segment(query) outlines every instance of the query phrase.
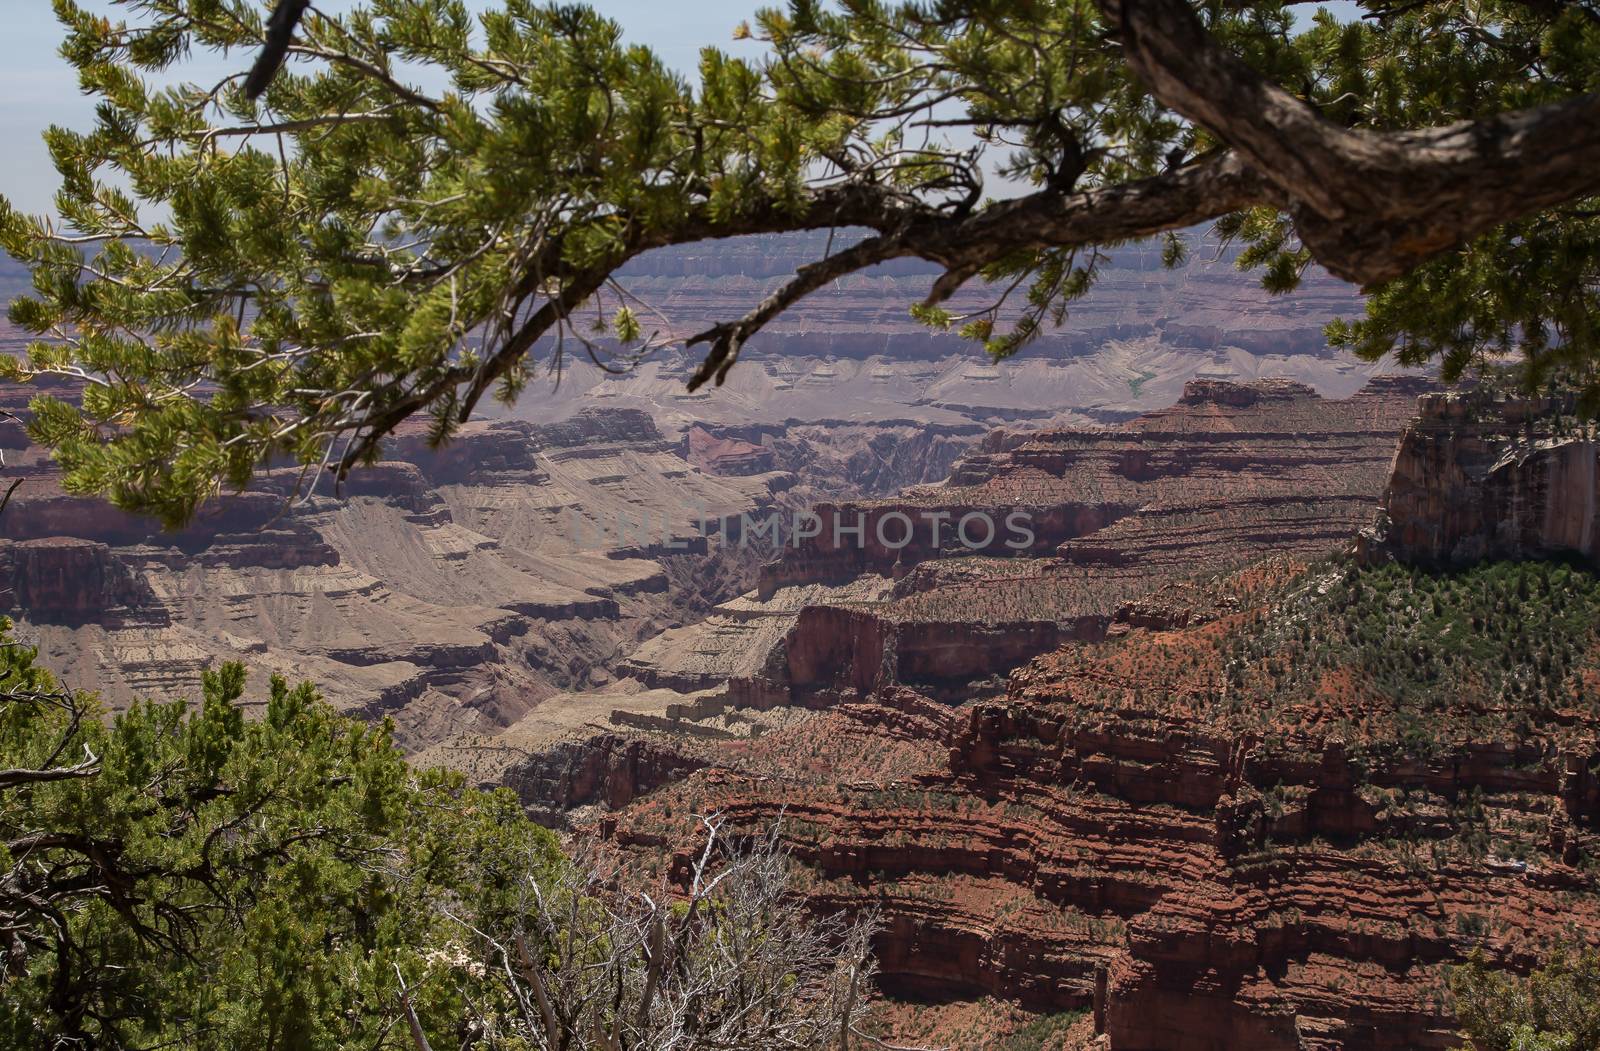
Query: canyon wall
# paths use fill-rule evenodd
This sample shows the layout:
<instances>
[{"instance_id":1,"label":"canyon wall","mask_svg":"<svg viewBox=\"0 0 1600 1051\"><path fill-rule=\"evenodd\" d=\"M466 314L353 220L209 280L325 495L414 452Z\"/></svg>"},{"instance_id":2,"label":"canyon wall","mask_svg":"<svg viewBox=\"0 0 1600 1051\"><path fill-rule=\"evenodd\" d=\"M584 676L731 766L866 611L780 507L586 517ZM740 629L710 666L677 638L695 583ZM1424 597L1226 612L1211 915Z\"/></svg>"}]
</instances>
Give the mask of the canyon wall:
<instances>
[{"instance_id":1,"label":"canyon wall","mask_svg":"<svg viewBox=\"0 0 1600 1051\"><path fill-rule=\"evenodd\" d=\"M201 669L220 660L239 660L255 671L313 679L338 707L367 718L394 717L400 740L413 749L465 730L494 728L516 720L554 691L591 684L617 652L729 592L694 522L700 509L733 514L769 508L791 479L779 472L724 479L693 468L641 410L589 412L543 426L515 421L468 424L456 441L434 450L420 426L403 428L386 452L391 458L357 472L337 491L324 479L313 493L296 495L299 470L267 471L247 491L210 502L182 531L164 532L153 522L64 491L54 465L12 424L2 432L8 474L20 482L0 522L0 607L17 622L15 632L76 687L96 689L114 708L139 695L172 696L195 692ZM668 586L688 574L713 582L713 593ZM11 387L5 394L23 412L26 392ZM698 572L680 572L677 562L693 562Z\"/></svg>"},{"instance_id":2,"label":"canyon wall","mask_svg":"<svg viewBox=\"0 0 1600 1051\"><path fill-rule=\"evenodd\" d=\"M1416 562L1463 564L1485 559L1564 555L1600 563L1600 533L1596 495L1600 474L1600 444L1590 426L1573 417L1571 399L1525 399L1467 393L1431 395L1422 399L1419 418L1403 433L1377 524L1362 537L1363 551L1370 557L1389 555Z\"/></svg>"},{"instance_id":3,"label":"canyon wall","mask_svg":"<svg viewBox=\"0 0 1600 1051\"><path fill-rule=\"evenodd\" d=\"M1321 553L1338 549L1370 521L1389 474L1396 440L1430 383L1412 377L1378 378L1350 399L1328 400L1294 381L1191 381L1176 405L1119 424L993 433L955 465L948 482L910 488L892 499L818 502L800 537L786 518L785 535L796 532L761 569L757 593L720 606L705 622L665 633L631 654L619 670L652 685L701 690L732 680L754 680L757 694L783 693L799 704L813 692L861 695L883 684L908 683L951 697L966 695L1027 659L1067 641L1098 639L1111 629L1118 613L1165 583L1277 552ZM847 620L853 626L849 645L835 638Z\"/></svg>"},{"instance_id":4,"label":"canyon wall","mask_svg":"<svg viewBox=\"0 0 1600 1051\"><path fill-rule=\"evenodd\" d=\"M1386 646L1341 625L1354 604L1370 612L1394 609L1380 587L1412 579L1279 558L1165 597L1188 611L1185 628L1130 628L1114 641L1056 649L1012 674L1001 697L954 709L902 688L883 689L749 742L713 742L702 767L592 827L652 869L686 872L693 838L674 815L712 810L751 830L776 821L806 870L805 893L817 909L876 910L885 924L877 945L886 992L918 1002L1001 996L1040 1012L1093 1008L1113 1051L1445 1051L1459 1045L1444 985L1445 968L1477 950L1499 965L1526 969L1561 941L1600 943L1600 643L1592 610L1549 632L1549 652L1577 651L1556 678L1559 718L1540 721L1542 685L1484 721L1485 704L1501 687L1478 676L1434 681L1426 667L1386 685ZM1593 585L1535 574L1530 602L1564 604ZM1524 586L1487 574L1460 595L1493 585L1514 597ZM1500 637L1508 654L1519 645L1514 627ZM1400 638L1395 653L1424 643Z\"/></svg>"},{"instance_id":5,"label":"canyon wall","mask_svg":"<svg viewBox=\"0 0 1600 1051\"><path fill-rule=\"evenodd\" d=\"M18 611L35 618L70 624L101 618L131 618L154 605L152 591L105 543L74 537L49 537L16 541L0 541L0 580L8 584L0 592L0 611Z\"/></svg>"}]
</instances>

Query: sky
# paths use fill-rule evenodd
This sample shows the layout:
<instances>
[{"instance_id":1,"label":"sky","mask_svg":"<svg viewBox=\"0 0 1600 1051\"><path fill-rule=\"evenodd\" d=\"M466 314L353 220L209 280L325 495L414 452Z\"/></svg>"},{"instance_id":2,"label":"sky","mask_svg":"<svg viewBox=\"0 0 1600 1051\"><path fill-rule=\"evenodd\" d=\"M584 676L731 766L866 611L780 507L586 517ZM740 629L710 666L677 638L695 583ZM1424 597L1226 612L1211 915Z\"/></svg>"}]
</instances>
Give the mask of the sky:
<instances>
[{"instance_id":1,"label":"sky","mask_svg":"<svg viewBox=\"0 0 1600 1051\"><path fill-rule=\"evenodd\" d=\"M51 11L51 0L0 0L0 140L7 155L0 164L0 190L22 211L35 214L49 212L57 179L40 134L53 124L85 130L92 126L93 104L79 92L74 72L56 52L64 34ZM621 23L629 40L647 44L671 66L690 75L697 65L699 49L709 43L733 50L732 29L770 0L589 0L593 7ZM203 56L181 68L178 75L187 80L214 79L239 67L212 56ZM318 7L329 12L348 10L355 0L319 0ZM112 0L79 0L87 8L117 15ZM1353 2L1327 3L1343 19L1356 15ZM468 0L469 7L484 8L493 0ZM1316 4L1304 4L1299 7L1314 11Z\"/></svg>"}]
</instances>

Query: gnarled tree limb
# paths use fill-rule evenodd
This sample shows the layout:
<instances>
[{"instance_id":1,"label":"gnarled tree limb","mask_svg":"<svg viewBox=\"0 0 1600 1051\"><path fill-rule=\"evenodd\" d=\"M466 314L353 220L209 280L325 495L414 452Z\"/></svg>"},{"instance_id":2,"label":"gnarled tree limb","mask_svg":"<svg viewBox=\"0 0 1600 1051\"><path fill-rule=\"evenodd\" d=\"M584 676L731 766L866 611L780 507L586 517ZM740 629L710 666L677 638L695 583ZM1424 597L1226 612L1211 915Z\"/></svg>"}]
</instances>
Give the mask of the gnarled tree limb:
<instances>
[{"instance_id":1,"label":"gnarled tree limb","mask_svg":"<svg viewBox=\"0 0 1600 1051\"><path fill-rule=\"evenodd\" d=\"M947 268L930 293L929 303L947 298L984 266L1020 249L1057 249L1138 238L1195 225L1256 204L1278 203L1280 196L1273 186L1227 152L1151 178L1066 194L1048 189L1003 203L962 218L938 216L918 217L822 260L800 267L795 276L744 316L689 337L687 347L710 342L711 350L688 384L691 392L711 380L720 385L744 344L765 325L808 294L845 275L893 258L919 257Z\"/></svg>"},{"instance_id":2,"label":"gnarled tree limb","mask_svg":"<svg viewBox=\"0 0 1600 1051\"><path fill-rule=\"evenodd\" d=\"M244 89L248 98L255 99L264 93L286 58L295 29L310 4L310 0L279 0L268 23L264 45L246 80Z\"/></svg>"},{"instance_id":3,"label":"gnarled tree limb","mask_svg":"<svg viewBox=\"0 0 1600 1051\"><path fill-rule=\"evenodd\" d=\"M1342 128L1229 53L1207 32L1186 0L1099 0L1102 14L1120 35L1129 64L1160 102L1215 133L1282 193L1302 241L1321 265L1340 277L1366 286L1400 276L1424 261L1498 225L1558 203L1600 191L1600 93L1589 93L1560 103L1439 127L1388 133Z\"/></svg>"}]
</instances>

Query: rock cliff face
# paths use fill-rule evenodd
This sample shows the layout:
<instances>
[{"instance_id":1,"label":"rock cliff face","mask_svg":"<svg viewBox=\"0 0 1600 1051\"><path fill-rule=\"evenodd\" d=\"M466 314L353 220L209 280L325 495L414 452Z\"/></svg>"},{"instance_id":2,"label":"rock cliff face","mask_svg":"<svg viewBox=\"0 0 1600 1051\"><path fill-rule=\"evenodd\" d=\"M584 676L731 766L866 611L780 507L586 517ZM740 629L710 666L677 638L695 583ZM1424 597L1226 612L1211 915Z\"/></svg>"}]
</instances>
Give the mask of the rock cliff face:
<instances>
[{"instance_id":1,"label":"rock cliff face","mask_svg":"<svg viewBox=\"0 0 1600 1051\"><path fill-rule=\"evenodd\" d=\"M1457 564L1487 559L1566 554L1600 563L1600 502L1595 498L1600 477L1600 440L1569 420L1570 406L1552 400L1490 399L1459 394L1437 394L1421 399L1419 418L1404 431L1377 525L1363 537L1363 551L1372 556L1387 554L1410 561Z\"/></svg>"},{"instance_id":2,"label":"rock cliff face","mask_svg":"<svg viewBox=\"0 0 1600 1051\"><path fill-rule=\"evenodd\" d=\"M1396 436L1427 382L1386 378L1345 401L1326 401L1309 388L1286 380L1244 385L1212 381L1191 381L1177 405L1112 428L1047 429L1008 440L1001 435L957 465L948 483L913 489L896 501L818 508L826 521L819 534L788 552L763 576L764 587L846 578L868 571L884 574L925 561L980 553L1011 556L1059 553L1076 564L1158 562L1175 557L1192 567L1195 552L1236 544L1239 530L1252 529L1268 542L1275 531L1293 541L1346 536L1384 484ZM880 522L891 513L911 518L915 525L909 536ZM866 520L865 538L841 533L835 519ZM1215 535L1203 526L1206 517L1235 523L1234 536ZM1327 524L1309 536L1316 517Z\"/></svg>"},{"instance_id":3,"label":"rock cliff face","mask_svg":"<svg viewBox=\"0 0 1600 1051\"><path fill-rule=\"evenodd\" d=\"M678 780L705 766L705 762L658 742L612 734L602 734L579 740L561 741L548 750L533 754L507 768L500 781L529 803L531 814L546 813L551 824L560 823L560 812L595 802L616 810L651 791Z\"/></svg>"},{"instance_id":4,"label":"rock cliff face","mask_svg":"<svg viewBox=\"0 0 1600 1051\"><path fill-rule=\"evenodd\" d=\"M774 469L775 457L771 450L755 443L731 436L718 437L705 427L694 425L689 429L686 439L686 459L713 474L726 475L746 475L763 473Z\"/></svg>"},{"instance_id":5,"label":"rock cliff face","mask_svg":"<svg viewBox=\"0 0 1600 1051\"><path fill-rule=\"evenodd\" d=\"M948 423L908 419L883 419L870 422L827 420L820 423L801 422L737 424L695 423L685 439L689 459L713 473L744 473L751 461L793 474L797 489L785 503L799 509L849 493L877 497L895 494L907 487L944 481L953 466L989 429L977 422ZM717 468L725 457L730 467Z\"/></svg>"},{"instance_id":6,"label":"rock cliff face","mask_svg":"<svg viewBox=\"0 0 1600 1051\"><path fill-rule=\"evenodd\" d=\"M74 537L56 537L0 543L0 579L10 583L0 594L0 609L22 611L33 618L71 624L104 617L124 619L137 616L153 603L153 593L106 544Z\"/></svg>"}]
</instances>

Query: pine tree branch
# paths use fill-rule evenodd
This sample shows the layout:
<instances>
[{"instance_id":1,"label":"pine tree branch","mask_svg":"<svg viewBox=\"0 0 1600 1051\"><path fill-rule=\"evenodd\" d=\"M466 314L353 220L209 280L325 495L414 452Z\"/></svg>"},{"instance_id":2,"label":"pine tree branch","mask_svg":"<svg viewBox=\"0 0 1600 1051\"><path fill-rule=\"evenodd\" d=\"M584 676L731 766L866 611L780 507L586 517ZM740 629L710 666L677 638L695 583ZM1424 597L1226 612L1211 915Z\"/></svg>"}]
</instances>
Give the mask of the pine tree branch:
<instances>
[{"instance_id":1,"label":"pine tree branch","mask_svg":"<svg viewBox=\"0 0 1600 1051\"><path fill-rule=\"evenodd\" d=\"M310 0L279 0L269 20L264 45L245 82L244 89L246 96L253 100L259 98L266 90L286 59L296 27L310 5Z\"/></svg>"},{"instance_id":2,"label":"pine tree branch","mask_svg":"<svg viewBox=\"0 0 1600 1051\"><path fill-rule=\"evenodd\" d=\"M0 769L0 789L5 789L25 784L34 784L89 777L98 773L100 768L100 758L88 752L88 758L75 766L40 769L24 768Z\"/></svg>"},{"instance_id":3,"label":"pine tree branch","mask_svg":"<svg viewBox=\"0 0 1600 1051\"><path fill-rule=\"evenodd\" d=\"M1440 127L1386 133L1340 127L1233 56L1207 32L1186 0L1099 0L1102 13L1122 38L1127 61L1161 103L1214 132L1282 193L1302 241L1319 263L1338 276L1365 286L1400 276L1424 261L1498 225L1565 201L1600 192L1600 93L1589 93L1558 103Z\"/></svg>"},{"instance_id":4,"label":"pine tree branch","mask_svg":"<svg viewBox=\"0 0 1600 1051\"><path fill-rule=\"evenodd\" d=\"M399 986L399 998L403 1013L416 1051L432 1051L431 1047L421 1023L411 1002L410 993L398 964L394 964L394 968Z\"/></svg>"},{"instance_id":5,"label":"pine tree branch","mask_svg":"<svg viewBox=\"0 0 1600 1051\"><path fill-rule=\"evenodd\" d=\"M1233 155L1224 154L1151 178L1067 195L1047 190L999 204L962 219L940 216L922 216L837 254L799 268L795 276L740 319L716 325L687 339L686 346L710 343L709 354L689 382L691 392L711 380L720 386L745 343L768 323L810 293L847 274L887 260L913 255L947 267L929 295L929 303L946 299L986 265L1021 250L1070 248L1142 237L1191 226L1255 204L1273 203L1278 197L1272 187L1244 167Z\"/></svg>"}]
</instances>

